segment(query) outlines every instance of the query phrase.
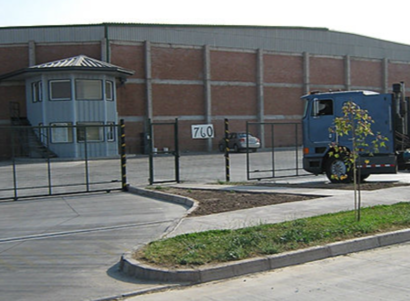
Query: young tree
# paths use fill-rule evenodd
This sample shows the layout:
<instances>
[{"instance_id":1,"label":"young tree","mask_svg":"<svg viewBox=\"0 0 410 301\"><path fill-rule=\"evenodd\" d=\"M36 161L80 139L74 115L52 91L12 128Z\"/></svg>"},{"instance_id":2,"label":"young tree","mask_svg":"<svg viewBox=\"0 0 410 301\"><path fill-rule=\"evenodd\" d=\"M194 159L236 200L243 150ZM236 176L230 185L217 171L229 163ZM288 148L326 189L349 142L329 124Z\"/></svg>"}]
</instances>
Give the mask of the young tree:
<instances>
[{"instance_id":1,"label":"young tree","mask_svg":"<svg viewBox=\"0 0 410 301\"><path fill-rule=\"evenodd\" d=\"M344 173L340 174L331 174L332 178L341 182L353 179L354 187L354 206L357 221L360 221L361 207L361 197L360 184L362 176L360 172L361 168L359 161L360 154L366 153L371 155L378 152L380 147L384 147L385 143L388 139L378 133L374 134L371 128L374 121L365 109L361 109L356 103L349 101L344 104L342 111L342 116L334 118L334 126L328 129L331 133L335 133L339 137L344 136L348 136L352 142L352 148L348 149L347 147L338 145L336 142L331 144L331 150L328 156L343 159L346 169ZM370 135L374 139L367 139Z\"/></svg>"}]
</instances>

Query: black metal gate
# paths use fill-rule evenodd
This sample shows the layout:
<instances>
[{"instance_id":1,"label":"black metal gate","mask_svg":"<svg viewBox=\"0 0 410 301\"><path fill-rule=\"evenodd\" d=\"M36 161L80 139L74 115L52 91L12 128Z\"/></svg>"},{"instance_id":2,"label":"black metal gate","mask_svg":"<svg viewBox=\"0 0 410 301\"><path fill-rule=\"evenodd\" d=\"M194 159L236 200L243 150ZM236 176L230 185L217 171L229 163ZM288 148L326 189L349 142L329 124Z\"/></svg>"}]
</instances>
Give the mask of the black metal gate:
<instances>
[{"instance_id":1,"label":"black metal gate","mask_svg":"<svg viewBox=\"0 0 410 301\"><path fill-rule=\"evenodd\" d=\"M247 151L246 158L247 180L257 180L274 178L298 176L308 174L303 171L301 144L301 123L261 123L247 122L245 130L249 133L256 133L261 138L262 148L258 153L254 153Z\"/></svg>"},{"instance_id":2,"label":"black metal gate","mask_svg":"<svg viewBox=\"0 0 410 301\"><path fill-rule=\"evenodd\" d=\"M173 122L156 122L148 121L148 128L147 141L149 157L149 185L171 182L180 182L179 152L178 133L178 118Z\"/></svg>"},{"instance_id":3,"label":"black metal gate","mask_svg":"<svg viewBox=\"0 0 410 301\"><path fill-rule=\"evenodd\" d=\"M0 136L3 144L0 155L0 173L2 180L0 184L0 200L27 198L78 193L118 190L127 190L125 147L125 135L124 122L117 124L91 126L38 126L22 125L0 126ZM69 134L70 144L78 140L81 134L80 157L68 159L61 158L51 150L52 135L62 129ZM116 155L110 158L95 158L90 155L90 149L97 143L86 140L90 135L98 132L103 139L111 139L112 143L115 143Z\"/></svg>"}]
</instances>

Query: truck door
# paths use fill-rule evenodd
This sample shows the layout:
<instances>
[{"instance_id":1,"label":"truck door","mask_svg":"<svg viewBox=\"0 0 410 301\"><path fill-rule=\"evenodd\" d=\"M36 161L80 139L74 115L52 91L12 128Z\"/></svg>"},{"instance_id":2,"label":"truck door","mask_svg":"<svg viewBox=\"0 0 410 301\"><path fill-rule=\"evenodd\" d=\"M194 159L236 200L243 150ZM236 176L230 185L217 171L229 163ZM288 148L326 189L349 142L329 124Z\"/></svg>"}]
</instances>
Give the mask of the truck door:
<instances>
[{"instance_id":1,"label":"truck door","mask_svg":"<svg viewBox=\"0 0 410 301\"><path fill-rule=\"evenodd\" d=\"M332 99L314 99L311 107L309 128L308 135L309 133L309 140L313 143L318 143L322 144L325 143L329 143L329 141L334 141L335 135L329 132L329 127L331 127L333 123L334 117L334 103Z\"/></svg>"}]
</instances>

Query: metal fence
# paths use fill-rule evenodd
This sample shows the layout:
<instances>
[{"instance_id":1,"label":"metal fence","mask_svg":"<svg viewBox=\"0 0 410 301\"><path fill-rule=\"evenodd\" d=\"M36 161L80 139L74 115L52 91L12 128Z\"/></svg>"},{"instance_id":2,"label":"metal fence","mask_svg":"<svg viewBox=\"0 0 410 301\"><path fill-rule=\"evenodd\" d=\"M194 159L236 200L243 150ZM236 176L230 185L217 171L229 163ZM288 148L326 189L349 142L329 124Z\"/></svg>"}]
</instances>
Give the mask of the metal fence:
<instances>
[{"instance_id":1,"label":"metal fence","mask_svg":"<svg viewBox=\"0 0 410 301\"><path fill-rule=\"evenodd\" d=\"M263 136L262 145L263 154L247 153L247 180L256 180L304 175L307 174L303 169L302 147L301 149L302 139L301 123L258 123L248 122L246 126L248 132L259 132Z\"/></svg>"},{"instance_id":2,"label":"metal fence","mask_svg":"<svg viewBox=\"0 0 410 301\"><path fill-rule=\"evenodd\" d=\"M120 143L123 135L122 130L123 126L116 124L109 125L67 126L60 125L56 126L0 126L0 135L2 140L1 157L8 160L0 160L0 173L2 180L0 184L0 200L13 199L64 194L115 190L124 189L123 165L121 153L123 149Z\"/></svg>"},{"instance_id":3,"label":"metal fence","mask_svg":"<svg viewBox=\"0 0 410 301\"><path fill-rule=\"evenodd\" d=\"M224 121L214 124L214 138L194 139L186 133L191 131L192 124L175 121L165 123L152 123L151 131L137 137L144 140L144 153L124 154L127 141L135 141L135 137L126 136L128 129L124 129L124 125L56 126L0 126L0 135L3 144L0 165L0 199L16 199L29 197L126 189L127 185L143 187L148 185L167 182L208 183L226 182L229 171L229 182L237 182L303 175L307 173L302 170L302 155L300 124L241 123L237 122L227 128L232 131L247 131L262 139L262 147L256 152L241 151L237 153L230 150L227 155L219 150L226 131ZM59 135L58 141L68 139L67 143L58 143L58 147L63 145L61 157L58 148L53 148L53 135ZM110 143L104 151L96 145L105 143ZM116 153L111 156L100 156L109 152ZM101 137L100 141L95 141L95 135ZM72 158L65 157L71 153Z\"/></svg>"},{"instance_id":4,"label":"metal fence","mask_svg":"<svg viewBox=\"0 0 410 301\"><path fill-rule=\"evenodd\" d=\"M178 133L178 120L171 122L152 122L149 119L147 138L149 161L149 183L150 185L154 184L172 182L180 182L179 150ZM161 147L157 148L159 144Z\"/></svg>"},{"instance_id":5,"label":"metal fence","mask_svg":"<svg viewBox=\"0 0 410 301\"><path fill-rule=\"evenodd\" d=\"M308 174L303 170L301 128L301 123L258 123L234 122L232 126L227 120L213 124L214 138L193 139L191 133L193 125L176 120L171 122L152 123L148 134L149 138L149 147L152 151L147 163L148 169L144 166L144 157L140 155L128 156L127 173L131 185L163 183L172 181L190 183L200 182L211 183L230 181L237 182L304 175ZM262 147L256 152L248 152L244 150L238 153L231 149L227 154L220 151L220 146L225 137L225 132L249 132L261 139Z\"/></svg>"}]
</instances>

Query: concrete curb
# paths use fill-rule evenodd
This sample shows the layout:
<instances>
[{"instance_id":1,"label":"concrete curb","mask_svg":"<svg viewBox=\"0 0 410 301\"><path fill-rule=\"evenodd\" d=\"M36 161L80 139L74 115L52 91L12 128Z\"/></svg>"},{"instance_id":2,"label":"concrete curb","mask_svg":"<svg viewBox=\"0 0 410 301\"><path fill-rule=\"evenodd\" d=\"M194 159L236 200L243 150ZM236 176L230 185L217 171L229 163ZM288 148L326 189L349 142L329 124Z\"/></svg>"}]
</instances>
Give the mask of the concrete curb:
<instances>
[{"instance_id":1,"label":"concrete curb","mask_svg":"<svg viewBox=\"0 0 410 301\"><path fill-rule=\"evenodd\" d=\"M158 191L149 189L138 188L129 186L128 188L128 192L142 196L151 198L163 201L170 202L183 205L189 208L185 214L180 218L172 222L170 226L168 227L160 238L164 238L175 230L182 222L184 218L188 216L191 212L195 210L199 205L197 201L188 197L170 194L163 192ZM120 262L123 260L121 258Z\"/></svg>"},{"instance_id":2,"label":"concrete curb","mask_svg":"<svg viewBox=\"0 0 410 301\"><path fill-rule=\"evenodd\" d=\"M170 194L163 192L155 190L140 188L129 186L128 188L128 192L131 193L147 197L161 200L165 201L179 204L184 205L190 208L185 215L185 216L189 215L192 211L196 209L198 205L198 202L188 197L185 197L177 195Z\"/></svg>"},{"instance_id":3,"label":"concrete curb","mask_svg":"<svg viewBox=\"0 0 410 301\"><path fill-rule=\"evenodd\" d=\"M240 276L247 274L266 271L305 263L328 258L372 249L410 241L410 229L406 229L397 231L366 237L328 244L323 246L319 246L275 255L244 260L217 265L201 267L197 269L165 269L151 266L133 259L131 253L127 253L122 256L120 262L120 270L128 276L142 279L173 283L200 283L218 280Z\"/></svg>"}]
</instances>

